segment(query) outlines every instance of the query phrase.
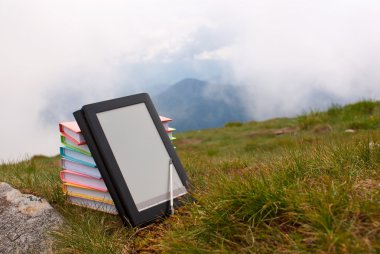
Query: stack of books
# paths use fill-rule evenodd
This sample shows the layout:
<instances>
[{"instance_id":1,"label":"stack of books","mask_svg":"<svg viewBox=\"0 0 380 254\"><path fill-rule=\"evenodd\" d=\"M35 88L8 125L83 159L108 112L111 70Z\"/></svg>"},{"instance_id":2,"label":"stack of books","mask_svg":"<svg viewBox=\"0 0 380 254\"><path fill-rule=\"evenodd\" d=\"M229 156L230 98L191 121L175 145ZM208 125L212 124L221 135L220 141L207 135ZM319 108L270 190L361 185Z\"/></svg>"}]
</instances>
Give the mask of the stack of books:
<instances>
[{"instance_id":1,"label":"stack of books","mask_svg":"<svg viewBox=\"0 0 380 254\"><path fill-rule=\"evenodd\" d=\"M172 120L171 118L163 117L165 116L160 116L160 119L171 141L172 141L176 139L173 135L173 132L177 129L170 127L169 126L169 122L173 121Z\"/></svg>"},{"instance_id":2,"label":"stack of books","mask_svg":"<svg viewBox=\"0 0 380 254\"><path fill-rule=\"evenodd\" d=\"M62 146L60 147L61 163L61 169L60 176L63 183L62 186L63 191L67 196L70 203L114 214L118 214L111 197L107 189L98 169L79 127L75 121L72 122L63 122L59 124L61 142Z\"/></svg>"},{"instance_id":3,"label":"stack of books","mask_svg":"<svg viewBox=\"0 0 380 254\"><path fill-rule=\"evenodd\" d=\"M89 149L77 123L73 121L71 122L62 122L59 124L60 138L62 146L60 147L61 165L60 177L62 181L62 187L63 191L67 196L69 202L73 204L101 211L113 214L117 214L116 208L98 169ZM176 139L173 135L175 129L168 126L172 119L160 116L161 121L171 141Z\"/></svg>"}]
</instances>

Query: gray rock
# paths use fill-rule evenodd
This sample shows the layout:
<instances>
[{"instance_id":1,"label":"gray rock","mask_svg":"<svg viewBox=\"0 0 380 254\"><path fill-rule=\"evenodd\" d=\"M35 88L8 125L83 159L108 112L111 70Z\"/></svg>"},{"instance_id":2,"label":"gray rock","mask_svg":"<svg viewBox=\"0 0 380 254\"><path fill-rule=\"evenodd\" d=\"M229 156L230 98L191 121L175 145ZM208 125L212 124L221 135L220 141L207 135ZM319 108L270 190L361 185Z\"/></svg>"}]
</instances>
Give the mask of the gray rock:
<instances>
[{"instance_id":1,"label":"gray rock","mask_svg":"<svg viewBox=\"0 0 380 254\"><path fill-rule=\"evenodd\" d=\"M10 186L9 184L0 182L0 253L52 253L51 240L47 232L51 230L57 229L64 219L54 210L46 200L32 195L24 194Z\"/></svg>"}]
</instances>

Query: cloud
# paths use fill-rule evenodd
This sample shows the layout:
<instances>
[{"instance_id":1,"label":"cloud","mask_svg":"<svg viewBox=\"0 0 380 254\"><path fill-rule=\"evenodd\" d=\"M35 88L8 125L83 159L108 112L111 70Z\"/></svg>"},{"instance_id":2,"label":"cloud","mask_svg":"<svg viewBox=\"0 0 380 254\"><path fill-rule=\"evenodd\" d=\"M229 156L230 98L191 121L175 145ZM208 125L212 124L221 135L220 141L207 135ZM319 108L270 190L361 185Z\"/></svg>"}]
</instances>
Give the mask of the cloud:
<instances>
[{"instance_id":1,"label":"cloud","mask_svg":"<svg viewBox=\"0 0 380 254\"><path fill-rule=\"evenodd\" d=\"M217 82L248 86L249 90L244 99L252 118L256 119L297 114L312 107L323 107L333 101L348 102L365 97L380 98L380 75L377 69L380 63L380 36L376 25L380 23L380 4L373 0L340 0L309 2L299 0L235 1L200 0L176 2L167 0L139 1L51 1L38 0L32 1L0 0L0 113L2 120L0 159L17 158L26 154L56 154L59 141L57 130L57 121L71 119L71 113L85 104L148 89L158 84L172 84L183 78L192 77Z\"/></svg>"},{"instance_id":2,"label":"cloud","mask_svg":"<svg viewBox=\"0 0 380 254\"><path fill-rule=\"evenodd\" d=\"M324 106L325 102L321 101L312 105L309 101L315 91L320 91L336 98L343 102L348 102L364 98L380 98L380 78L374 68L380 64L380 35L375 24L380 23L380 4L373 1L356 2L352 1L320 1L312 3L301 1L269 1L266 3L258 4L241 15L244 21L240 29L240 43L236 46L234 56L231 60L235 78L238 82L247 83L251 87L252 109L252 116L262 118L299 113L311 106Z\"/></svg>"},{"instance_id":3,"label":"cloud","mask_svg":"<svg viewBox=\"0 0 380 254\"><path fill-rule=\"evenodd\" d=\"M217 48L217 49L210 51L203 51L195 56L195 59L200 60L228 60L232 57L234 49L230 46L226 46L226 47Z\"/></svg>"}]
</instances>

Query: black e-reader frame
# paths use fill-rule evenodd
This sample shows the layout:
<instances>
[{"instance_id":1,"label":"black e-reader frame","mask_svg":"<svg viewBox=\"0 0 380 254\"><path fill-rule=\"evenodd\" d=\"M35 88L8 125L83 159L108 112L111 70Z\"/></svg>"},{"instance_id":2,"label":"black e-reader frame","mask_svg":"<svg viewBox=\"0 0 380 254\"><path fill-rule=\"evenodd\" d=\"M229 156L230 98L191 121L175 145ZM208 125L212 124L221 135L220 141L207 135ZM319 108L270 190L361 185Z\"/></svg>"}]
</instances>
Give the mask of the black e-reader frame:
<instances>
[{"instance_id":1,"label":"black e-reader frame","mask_svg":"<svg viewBox=\"0 0 380 254\"><path fill-rule=\"evenodd\" d=\"M178 187L174 200L174 206L180 205L183 198L188 196L187 192L189 185L189 181L185 171L179 159L156 110L148 94L143 93L82 106L81 110L74 112L74 116L85 138L99 170L122 220L127 224L134 226L143 225L153 221L160 217L170 214L171 208L170 200L166 192L162 193L157 197L149 198L152 193L152 177L164 182L158 183L156 188L162 190L167 184L162 177L155 177L151 175L169 172L170 163L172 163ZM124 147L133 157L133 161L138 163L140 156L143 164L150 168L141 168L135 164L129 166L128 159L124 159ZM144 146L137 142L133 135L140 135L146 133L146 137L141 136ZM156 170L149 166L149 159L158 161ZM146 191L137 191L133 188L139 189L143 185ZM150 148L149 137L155 140ZM134 142L123 142L128 140L128 134ZM145 183L145 177L151 181ZM123 117L133 115L133 118ZM145 148L149 152L145 155ZM173 189L171 189L171 198L173 193ZM167 160L167 164L162 162ZM125 178L129 174L130 178ZM128 125L132 126L131 130Z\"/></svg>"}]
</instances>

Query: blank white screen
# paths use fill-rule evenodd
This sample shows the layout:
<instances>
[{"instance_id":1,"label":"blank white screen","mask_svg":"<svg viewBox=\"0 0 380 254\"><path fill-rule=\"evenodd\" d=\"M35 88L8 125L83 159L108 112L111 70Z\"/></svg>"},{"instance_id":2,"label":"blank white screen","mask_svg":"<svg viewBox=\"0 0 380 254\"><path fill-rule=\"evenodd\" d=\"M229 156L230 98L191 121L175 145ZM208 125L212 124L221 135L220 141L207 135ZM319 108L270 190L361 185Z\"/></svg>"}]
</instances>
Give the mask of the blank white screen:
<instances>
[{"instance_id":1,"label":"blank white screen","mask_svg":"<svg viewBox=\"0 0 380 254\"><path fill-rule=\"evenodd\" d=\"M158 204L168 201L170 197L169 174L169 161L170 157L149 113L144 103L137 104L104 112L97 113L97 116L108 142L138 210L141 211ZM187 192L175 169L173 172L173 182L174 198L183 195Z\"/></svg>"}]
</instances>

